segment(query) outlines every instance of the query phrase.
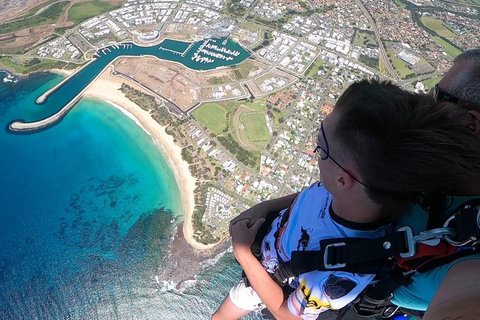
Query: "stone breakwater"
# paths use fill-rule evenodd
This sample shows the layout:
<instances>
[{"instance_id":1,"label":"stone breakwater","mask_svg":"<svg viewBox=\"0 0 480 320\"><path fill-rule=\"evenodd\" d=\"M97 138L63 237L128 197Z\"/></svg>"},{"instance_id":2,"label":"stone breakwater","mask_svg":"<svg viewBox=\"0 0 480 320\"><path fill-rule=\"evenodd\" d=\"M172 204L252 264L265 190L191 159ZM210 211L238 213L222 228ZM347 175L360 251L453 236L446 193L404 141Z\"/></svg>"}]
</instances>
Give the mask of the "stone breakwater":
<instances>
[{"instance_id":1,"label":"stone breakwater","mask_svg":"<svg viewBox=\"0 0 480 320\"><path fill-rule=\"evenodd\" d=\"M26 132L31 133L39 131L50 127L60 122L63 118L73 107L81 98L85 90L80 93L57 113L47 118L38 121L32 122L26 123L28 122L16 121L12 122L8 127L10 131L15 132Z\"/></svg>"},{"instance_id":2,"label":"stone breakwater","mask_svg":"<svg viewBox=\"0 0 480 320\"><path fill-rule=\"evenodd\" d=\"M47 118L38 121L30 122L19 121L15 121L8 125L8 129L13 132L28 133L32 133L46 129L55 125L61 121L66 115L76 104L82 97L84 93L88 88L91 83L96 80L103 71L98 74L99 75L82 90L71 100L55 114ZM43 94L36 99L36 104L43 104L49 96L59 88L72 79L76 75L96 60L94 57L91 61L56 85L48 90Z\"/></svg>"}]
</instances>

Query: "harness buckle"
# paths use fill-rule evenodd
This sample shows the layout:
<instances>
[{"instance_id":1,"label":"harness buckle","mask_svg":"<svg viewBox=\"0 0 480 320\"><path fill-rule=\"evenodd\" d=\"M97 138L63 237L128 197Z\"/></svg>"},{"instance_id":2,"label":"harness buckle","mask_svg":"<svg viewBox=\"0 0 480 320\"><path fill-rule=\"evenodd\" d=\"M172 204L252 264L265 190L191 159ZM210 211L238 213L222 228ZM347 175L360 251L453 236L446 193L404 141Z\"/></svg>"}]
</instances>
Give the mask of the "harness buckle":
<instances>
[{"instance_id":1,"label":"harness buckle","mask_svg":"<svg viewBox=\"0 0 480 320\"><path fill-rule=\"evenodd\" d=\"M404 231L405 235L405 241L408 251L405 253L399 253L400 257L403 258L409 258L415 256L416 252L416 247L413 235L413 232L411 228L407 226L405 226L398 229L397 232L402 231Z\"/></svg>"},{"instance_id":2,"label":"harness buckle","mask_svg":"<svg viewBox=\"0 0 480 320\"><path fill-rule=\"evenodd\" d=\"M339 242L337 243L329 244L325 247L324 258L324 265L326 269L331 269L342 268L346 266L346 263L339 263L331 264L328 262L329 254L329 249L335 247L339 247L344 246L347 244L344 242Z\"/></svg>"}]
</instances>

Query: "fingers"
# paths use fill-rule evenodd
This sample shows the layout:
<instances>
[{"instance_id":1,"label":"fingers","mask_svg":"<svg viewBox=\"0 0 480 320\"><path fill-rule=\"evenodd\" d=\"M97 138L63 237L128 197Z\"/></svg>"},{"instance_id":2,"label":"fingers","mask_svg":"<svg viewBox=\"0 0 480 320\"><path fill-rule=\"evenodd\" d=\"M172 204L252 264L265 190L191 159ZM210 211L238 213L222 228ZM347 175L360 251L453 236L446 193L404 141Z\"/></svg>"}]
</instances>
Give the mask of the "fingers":
<instances>
[{"instance_id":1,"label":"fingers","mask_svg":"<svg viewBox=\"0 0 480 320\"><path fill-rule=\"evenodd\" d=\"M231 220L229 226L229 230L230 236L232 233L232 227L237 223L242 222L240 221L244 221L247 223L245 223L248 227L248 222L252 221L250 217L244 217L242 218L238 217Z\"/></svg>"},{"instance_id":2,"label":"fingers","mask_svg":"<svg viewBox=\"0 0 480 320\"><path fill-rule=\"evenodd\" d=\"M253 222L252 224L252 219L248 225L249 229L251 229L257 231L265 221L265 218L261 218Z\"/></svg>"}]
</instances>

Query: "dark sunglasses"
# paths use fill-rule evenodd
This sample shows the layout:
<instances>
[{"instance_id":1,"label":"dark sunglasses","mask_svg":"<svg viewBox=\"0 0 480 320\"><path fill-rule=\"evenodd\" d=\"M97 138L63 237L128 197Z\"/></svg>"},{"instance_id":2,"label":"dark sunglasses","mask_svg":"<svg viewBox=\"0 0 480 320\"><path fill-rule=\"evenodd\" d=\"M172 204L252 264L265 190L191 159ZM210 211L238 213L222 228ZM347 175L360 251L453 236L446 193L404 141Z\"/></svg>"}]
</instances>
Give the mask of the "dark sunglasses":
<instances>
[{"instance_id":1,"label":"dark sunglasses","mask_svg":"<svg viewBox=\"0 0 480 320\"><path fill-rule=\"evenodd\" d=\"M438 84L436 84L433 89L432 94L436 102L449 101L447 102L457 103L461 100L460 99L446 92L439 88Z\"/></svg>"},{"instance_id":2,"label":"dark sunglasses","mask_svg":"<svg viewBox=\"0 0 480 320\"><path fill-rule=\"evenodd\" d=\"M319 154L321 160L325 160L329 159L333 162L344 171L348 173L353 179L362 185L366 187L368 187L367 185L358 179L347 170L329 155L329 145L325 134L323 124L323 120L320 125L320 129L315 132L314 133L313 137L313 141L315 141L317 146L316 147L313 151L317 156ZM324 148L318 144L318 140L319 134L320 132L325 145L325 148Z\"/></svg>"}]
</instances>

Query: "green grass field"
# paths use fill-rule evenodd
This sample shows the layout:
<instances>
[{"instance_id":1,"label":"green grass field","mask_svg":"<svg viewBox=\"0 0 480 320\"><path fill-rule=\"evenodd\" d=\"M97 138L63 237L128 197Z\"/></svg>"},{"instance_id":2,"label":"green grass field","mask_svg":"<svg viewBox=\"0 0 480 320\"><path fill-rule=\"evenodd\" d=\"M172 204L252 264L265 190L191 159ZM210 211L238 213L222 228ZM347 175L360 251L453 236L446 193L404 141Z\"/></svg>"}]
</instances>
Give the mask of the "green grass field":
<instances>
[{"instance_id":1,"label":"green grass field","mask_svg":"<svg viewBox=\"0 0 480 320\"><path fill-rule=\"evenodd\" d=\"M266 102L268 98L269 97L264 97L266 98L257 99L251 102L242 102L240 103L248 107L257 111L259 111L266 112L267 108L266 107Z\"/></svg>"},{"instance_id":2,"label":"green grass field","mask_svg":"<svg viewBox=\"0 0 480 320\"><path fill-rule=\"evenodd\" d=\"M252 111L254 112L246 112L242 114L240 118L241 122L244 127L244 131L248 139L253 143L266 141L270 138L270 134L266 123L265 116L264 112L258 112Z\"/></svg>"},{"instance_id":3,"label":"green grass field","mask_svg":"<svg viewBox=\"0 0 480 320\"><path fill-rule=\"evenodd\" d=\"M462 51L461 51L453 46L452 45L441 38L436 36L432 38L443 47L444 47L445 51L450 57L454 58L459 55Z\"/></svg>"},{"instance_id":4,"label":"green grass field","mask_svg":"<svg viewBox=\"0 0 480 320\"><path fill-rule=\"evenodd\" d=\"M194 111L192 115L199 123L206 127L209 131L213 133L218 134L222 133L225 128L227 128L226 110L223 107L216 103L206 103Z\"/></svg>"},{"instance_id":5,"label":"green grass field","mask_svg":"<svg viewBox=\"0 0 480 320\"><path fill-rule=\"evenodd\" d=\"M409 74L413 73L413 71L408 68L408 64L404 61L400 59L395 56L395 52L392 50L388 50L388 55L392 62L393 66L400 78L404 78Z\"/></svg>"},{"instance_id":6,"label":"green grass field","mask_svg":"<svg viewBox=\"0 0 480 320\"><path fill-rule=\"evenodd\" d=\"M28 68L24 66L24 65L20 63L15 63L17 62L10 60L12 59L4 58L0 58L0 64L8 68L9 68L13 69L16 73L20 73L21 74L27 70Z\"/></svg>"},{"instance_id":7,"label":"green grass field","mask_svg":"<svg viewBox=\"0 0 480 320\"><path fill-rule=\"evenodd\" d=\"M449 29L444 26L442 21L435 19L431 17L422 17L421 19L422 23L430 29L434 31L440 36L444 37L451 38L455 37L455 33L454 33Z\"/></svg>"},{"instance_id":8,"label":"green grass field","mask_svg":"<svg viewBox=\"0 0 480 320\"><path fill-rule=\"evenodd\" d=\"M107 12L119 7L106 2L98 1L95 1L87 3L79 3L75 4L69 9L68 20L72 21L77 24L102 13Z\"/></svg>"},{"instance_id":9,"label":"green grass field","mask_svg":"<svg viewBox=\"0 0 480 320\"><path fill-rule=\"evenodd\" d=\"M353 42L354 45L366 48L369 46L372 47L378 47L374 34L357 30L355 34L355 36Z\"/></svg>"},{"instance_id":10,"label":"green grass field","mask_svg":"<svg viewBox=\"0 0 480 320\"><path fill-rule=\"evenodd\" d=\"M318 74L319 69L324 63L324 62L319 56L314 62L309 72L307 77L312 78Z\"/></svg>"},{"instance_id":11,"label":"green grass field","mask_svg":"<svg viewBox=\"0 0 480 320\"><path fill-rule=\"evenodd\" d=\"M437 78L432 78L424 80L421 82L429 89L433 88L442 78L440 77L435 77Z\"/></svg>"},{"instance_id":12,"label":"green grass field","mask_svg":"<svg viewBox=\"0 0 480 320\"><path fill-rule=\"evenodd\" d=\"M27 74L34 71L45 70L53 68L63 68L67 63L59 61L45 59L36 64L30 66L26 66L23 62L18 62L8 58L0 58L0 65L13 69L16 73L23 74Z\"/></svg>"}]
</instances>

